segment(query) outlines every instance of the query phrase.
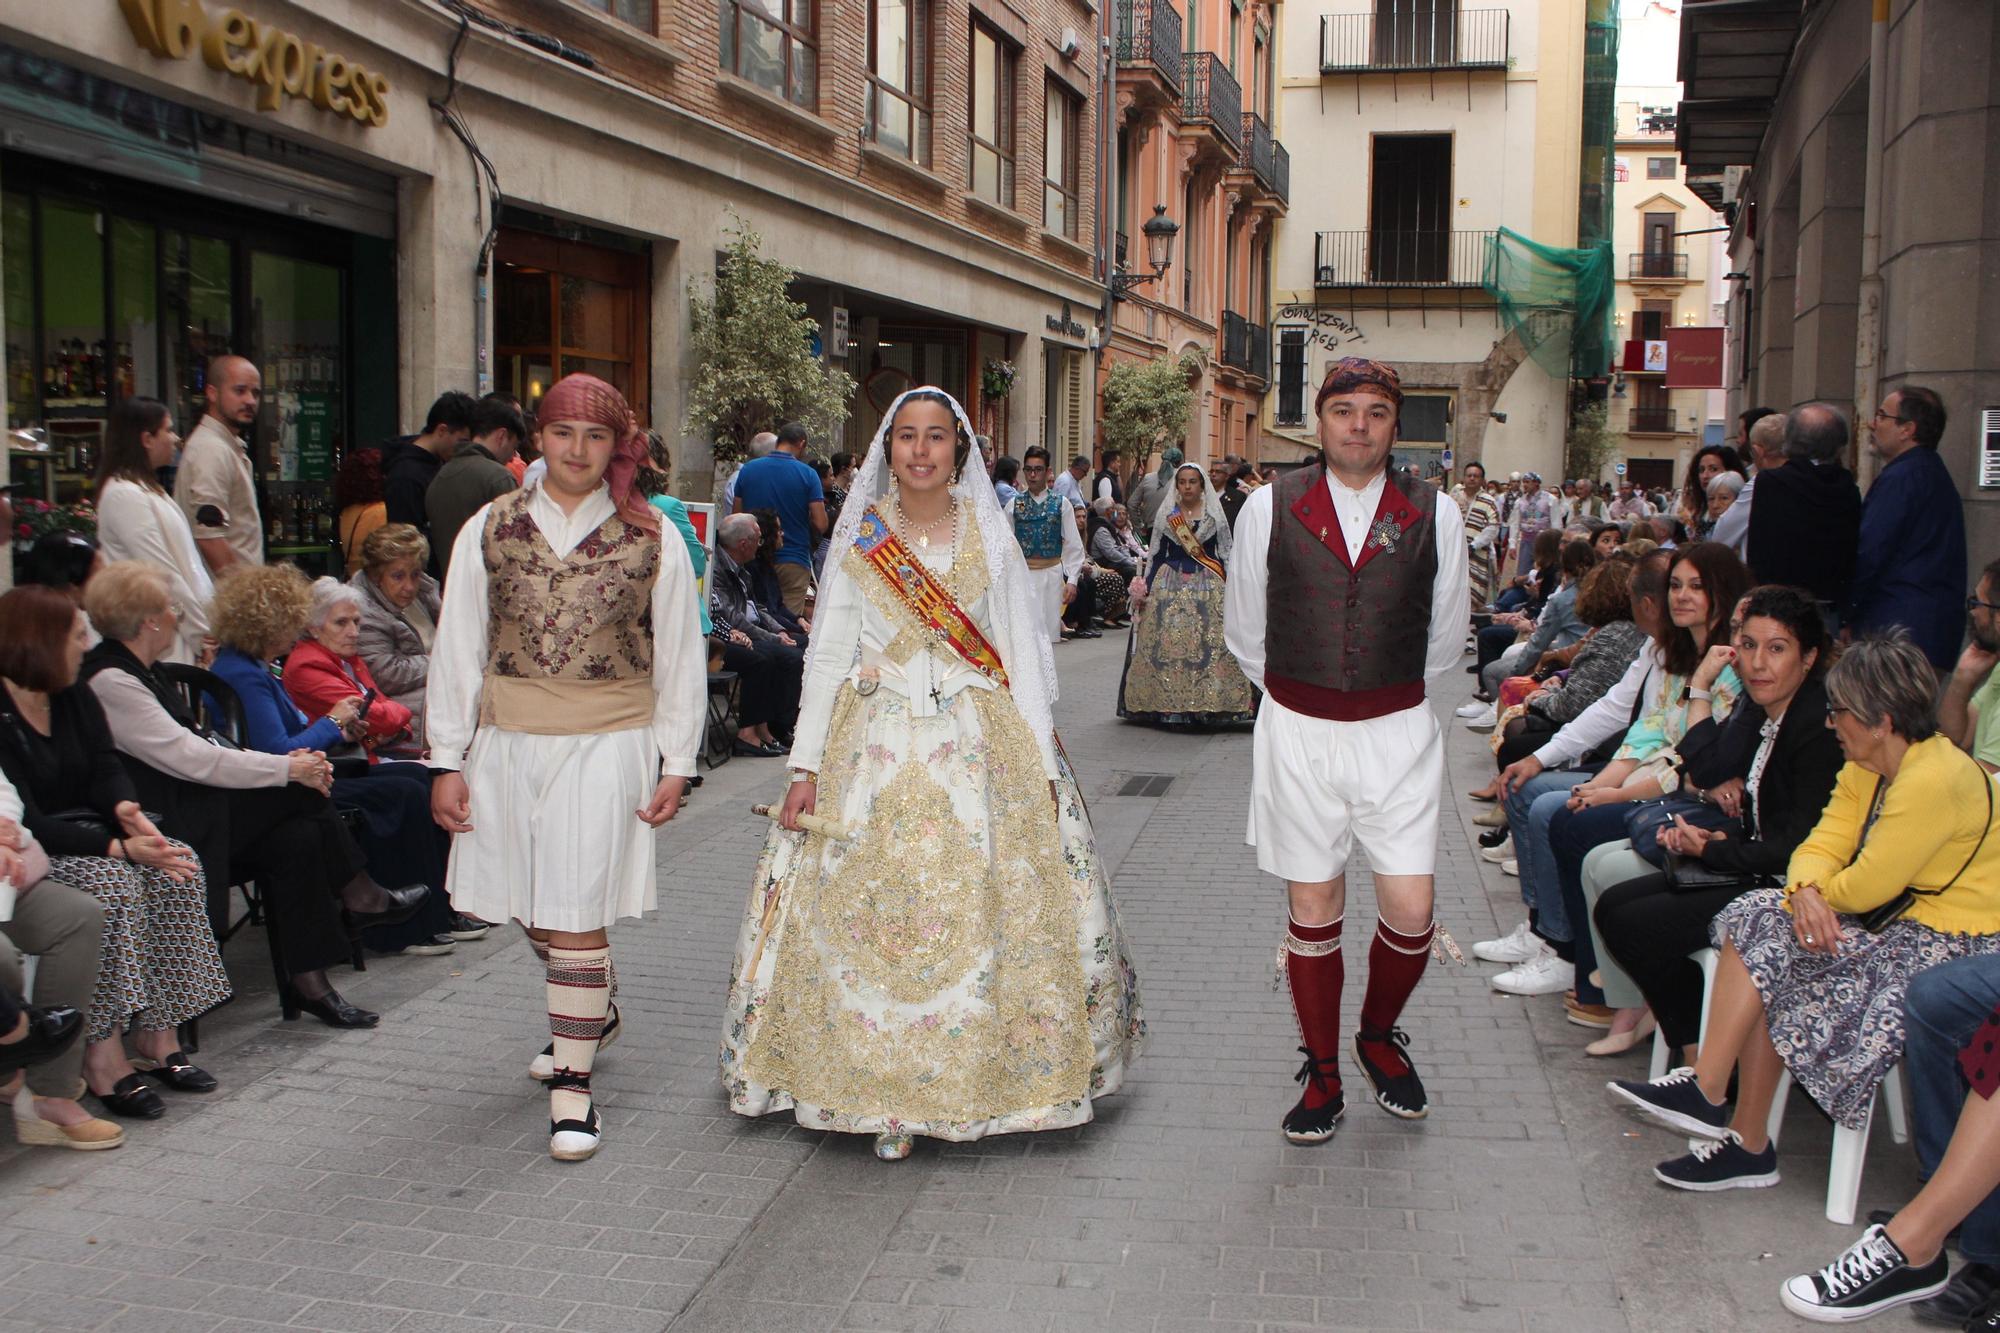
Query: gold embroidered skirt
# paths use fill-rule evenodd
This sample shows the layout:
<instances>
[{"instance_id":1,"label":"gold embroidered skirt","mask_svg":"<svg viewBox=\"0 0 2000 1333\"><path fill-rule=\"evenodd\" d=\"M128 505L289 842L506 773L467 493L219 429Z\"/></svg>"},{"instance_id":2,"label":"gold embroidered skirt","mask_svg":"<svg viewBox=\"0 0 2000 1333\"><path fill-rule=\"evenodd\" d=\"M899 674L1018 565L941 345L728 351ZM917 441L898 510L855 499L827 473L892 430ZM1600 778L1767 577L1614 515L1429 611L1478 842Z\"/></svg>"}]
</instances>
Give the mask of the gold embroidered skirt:
<instances>
[{"instance_id":1,"label":"gold embroidered skirt","mask_svg":"<svg viewBox=\"0 0 2000 1333\"><path fill-rule=\"evenodd\" d=\"M1224 583L1204 568L1189 573L1164 564L1150 582L1148 600L1133 624L1119 697L1118 716L1145 720L1209 724L1251 720L1252 714L1251 686L1224 642Z\"/></svg>"},{"instance_id":2,"label":"gold embroidered skirt","mask_svg":"<svg viewBox=\"0 0 2000 1333\"><path fill-rule=\"evenodd\" d=\"M835 705L819 781L817 812L845 831L841 841L771 829L739 938L721 1049L721 1071L733 1111L751 1116L790 1109L802 1126L862 1133L901 1132L956 1140L1077 1125L1092 1119L1092 1099L1116 1091L1144 1036L1135 978L1081 797L1066 763L1053 801L1035 741L1005 690L963 688L926 717L888 687L863 697L845 684Z\"/></svg>"}]
</instances>

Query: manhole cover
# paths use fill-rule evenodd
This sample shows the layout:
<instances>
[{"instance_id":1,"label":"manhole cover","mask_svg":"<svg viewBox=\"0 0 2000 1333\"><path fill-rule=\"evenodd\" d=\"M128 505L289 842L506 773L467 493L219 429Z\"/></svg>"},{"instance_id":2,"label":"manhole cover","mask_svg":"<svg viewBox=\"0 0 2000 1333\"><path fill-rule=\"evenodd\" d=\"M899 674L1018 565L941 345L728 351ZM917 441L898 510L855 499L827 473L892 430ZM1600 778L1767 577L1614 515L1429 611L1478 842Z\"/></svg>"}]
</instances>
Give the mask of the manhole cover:
<instances>
[{"instance_id":1,"label":"manhole cover","mask_svg":"<svg viewBox=\"0 0 2000 1333\"><path fill-rule=\"evenodd\" d=\"M1134 774L1128 776L1118 791L1118 796L1156 798L1164 795L1171 787L1176 778L1172 775L1148 774Z\"/></svg>"}]
</instances>

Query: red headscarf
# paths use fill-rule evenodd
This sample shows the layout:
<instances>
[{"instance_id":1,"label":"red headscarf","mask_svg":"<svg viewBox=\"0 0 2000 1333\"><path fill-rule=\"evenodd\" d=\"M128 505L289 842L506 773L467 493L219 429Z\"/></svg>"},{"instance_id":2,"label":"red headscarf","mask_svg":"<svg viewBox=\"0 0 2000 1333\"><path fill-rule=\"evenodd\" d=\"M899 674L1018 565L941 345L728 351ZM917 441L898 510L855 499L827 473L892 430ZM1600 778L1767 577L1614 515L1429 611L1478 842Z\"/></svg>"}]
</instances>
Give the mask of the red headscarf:
<instances>
[{"instance_id":1,"label":"red headscarf","mask_svg":"<svg viewBox=\"0 0 2000 1333\"><path fill-rule=\"evenodd\" d=\"M655 534L661 531L661 516L633 488L638 469L651 461L646 434L640 430L624 397L615 387L591 375L576 372L561 379L542 398L536 419L542 428L559 421L581 421L610 428L618 436L605 475L619 518Z\"/></svg>"}]
</instances>

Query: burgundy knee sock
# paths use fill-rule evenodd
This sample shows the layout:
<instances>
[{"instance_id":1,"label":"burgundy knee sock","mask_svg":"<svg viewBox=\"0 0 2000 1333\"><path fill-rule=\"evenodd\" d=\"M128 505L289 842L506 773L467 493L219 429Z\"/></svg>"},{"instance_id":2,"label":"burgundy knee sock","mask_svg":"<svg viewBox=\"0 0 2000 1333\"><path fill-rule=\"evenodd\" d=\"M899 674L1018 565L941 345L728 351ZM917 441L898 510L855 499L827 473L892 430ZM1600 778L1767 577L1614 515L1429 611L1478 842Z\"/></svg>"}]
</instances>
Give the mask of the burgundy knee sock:
<instances>
[{"instance_id":1,"label":"burgundy knee sock","mask_svg":"<svg viewBox=\"0 0 2000 1333\"><path fill-rule=\"evenodd\" d=\"M1302 1038L1310 1058L1328 1062L1323 1079L1307 1079L1303 1104L1314 1110L1337 1097L1342 1087L1334 1065L1340 1049L1340 1003L1345 967L1339 944L1344 917L1321 926L1305 926L1290 921L1286 951L1286 970Z\"/></svg>"},{"instance_id":2,"label":"burgundy knee sock","mask_svg":"<svg viewBox=\"0 0 2000 1333\"><path fill-rule=\"evenodd\" d=\"M1393 929L1378 917L1377 929L1369 951L1369 973L1360 1014L1360 1027L1364 1032L1385 1034L1394 1026L1427 966L1435 923L1428 923L1420 933L1406 935ZM1391 1076L1401 1075L1408 1067L1398 1046L1385 1040L1363 1041L1367 1055Z\"/></svg>"}]
</instances>

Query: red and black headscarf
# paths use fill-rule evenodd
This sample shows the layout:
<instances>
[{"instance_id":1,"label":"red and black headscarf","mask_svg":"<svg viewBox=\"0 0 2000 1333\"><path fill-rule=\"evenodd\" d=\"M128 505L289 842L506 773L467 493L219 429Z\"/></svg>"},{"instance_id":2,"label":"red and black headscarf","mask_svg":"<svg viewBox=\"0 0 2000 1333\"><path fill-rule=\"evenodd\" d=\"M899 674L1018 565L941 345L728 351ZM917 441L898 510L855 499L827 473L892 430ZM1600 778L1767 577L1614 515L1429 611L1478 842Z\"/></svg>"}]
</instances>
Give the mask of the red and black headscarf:
<instances>
[{"instance_id":1,"label":"red and black headscarf","mask_svg":"<svg viewBox=\"0 0 2000 1333\"><path fill-rule=\"evenodd\" d=\"M1365 390L1377 393L1399 407L1403 397L1399 375L1393 368L1381 361L1360 357L1345 357L1331 363L1315 400L1314 411L1316 416L1328 397Z\"/></svg>"},{"instance_id":2,"label":"red and black headscarf","mask_svg":"<svg viewBox=\"0 0 2000 1333\"><path fill-rule=\"evenodd\" d=\"M661 530L661 517L636 490L635 479L639 468L650 465L650 450L646 434L640 429L623 395L609 383L588 374L576 373L562 378L542 397L537 414L538 425L545 427L557 421L581 421L610 428L617 438L605 475L619 518L655 534Z\"/></svg>"}]
</instances>

